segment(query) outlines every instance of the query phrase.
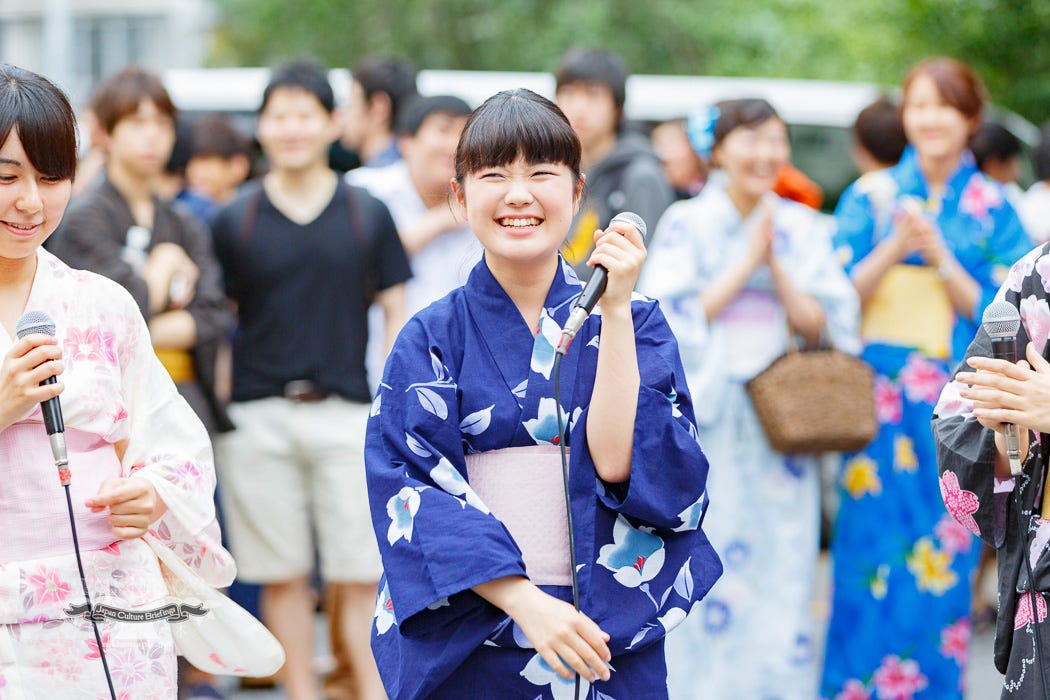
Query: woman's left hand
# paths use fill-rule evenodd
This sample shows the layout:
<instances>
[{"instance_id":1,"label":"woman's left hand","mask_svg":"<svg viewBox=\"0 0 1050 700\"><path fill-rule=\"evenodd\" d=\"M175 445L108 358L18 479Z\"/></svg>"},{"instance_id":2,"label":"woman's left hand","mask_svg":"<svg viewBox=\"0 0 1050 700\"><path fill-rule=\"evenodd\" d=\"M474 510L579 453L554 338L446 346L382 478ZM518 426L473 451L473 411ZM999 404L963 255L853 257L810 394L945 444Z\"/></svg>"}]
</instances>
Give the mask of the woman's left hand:
<instances>
[{"instance_id":1,"label":"woman's left hand","mask_svg":"<svg viewBox=\"0 0 1050 700\"><path fill-rule=\"evenodd\" d=\"M166 512L166 506L151 483L145 478L132 476L132 477L109 479L103 481L96 495L84 503L94 514L109 508L109 522L115 535L120 539L124 540L137 538L146 533L150 525Z\"/></svg>"},{"instance_id":2,"label":"woman's left hand","mask_svg":"<svg viewBox=\"0 0 1050 700\"><path fill-rule=\"evenodd\" d=\"M608 308L618 305L629 307L632 294L634 290L647 254L642 234L633 226L621 221L616 221L604 230L596 230L594 236L595 248L587 262L588 267L600 265L608 271L608 281L606 290L601 299L602 306Z\"/></svg>"},{"instance_id":3,"label":"woman's left hand","mask_svg":"<svg viewBox=\"0 0 1050 700\"><path fill-rule=\"evenodd\" d=\"M967 362L976 372L960 372L955 378L968 386L960 391L961 396L972 401L974 415L982 425L1000 432L1004 423L1010 423L1039 432L1050 432L1050 365L1035 348L1034 344L1029 343L1026 349L1027 362L1022 361L1015 364L1002 360L984 357L971 357Z\"/></svg>"}]
</instances>

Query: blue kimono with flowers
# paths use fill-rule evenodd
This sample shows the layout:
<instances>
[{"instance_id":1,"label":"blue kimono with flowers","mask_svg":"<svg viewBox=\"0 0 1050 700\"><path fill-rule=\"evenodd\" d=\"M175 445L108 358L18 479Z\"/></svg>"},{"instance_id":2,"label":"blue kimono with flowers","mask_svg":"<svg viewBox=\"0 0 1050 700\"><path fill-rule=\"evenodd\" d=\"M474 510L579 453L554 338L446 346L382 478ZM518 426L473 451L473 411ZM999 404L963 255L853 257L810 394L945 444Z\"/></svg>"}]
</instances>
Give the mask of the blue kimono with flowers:
<instances>
[{"instance_id":1,"label":"blue kimono with flowers","mask_svg":"<svg viewBox=\"0 0 1050 700\"><path fill-rule=\"evenodd\" d=\"M947 301L943 281L915 254L887 274L875 296L866 304L862 324L863 356L875 369L875 399L879 431L874 441L859 453L844 456L840 482L840 506L832 540L833 598L822 687L823 698L897 697L908 698L961 698L970 636L971 577L981 545L945 511L939 490L931 417L940 392L979 326L983 309L991 301L1013 263L1029 251L1029 240L1001 187L980 173L968 152L940 195L932 197L915 151L909 147L898 166L863 176L842 195L837 211L837 249L848 272L893 231L894 219L904 208L922 212L935 226L949 249L980 286L981 294L973 319L957 314ZM885 293L903 294L904 304L898 303L882 323L874 320Z\"/></svg>"},{"instance_id":2,"label":"blue kimono with flowers","mask_svg":"<svg viewBox=\"0 0 1050 700\"><path fill-rule=\"evenodd\" d=\"M368 426L365 455L372 515L385 569L378 598L372 646L386 689L392 699L485 697L572 700L574 684L555 675L508 616L470 590L473 586L505 576L527 575L520 550L504 525L492 515L466 480L465 454L559 442L553 378L554 346L581 286L571 267L560 259L535 336L482 260L473 270L466 285L416 315L403 329L390 355ZM699 528L708 502L705 490L708 464L700 448L676 343L655 301L636 296L632 305L641 381L634 435L631 478L626 484L608 485L599 480L589 454L585 429L596 367L601 316L597 312L586 321L564 359L561 370L562 403L570 452L570 485L582 611L611 636L612 680L583 686L582 699L666 698L662 640L721 574L721 563ZM551 586L542 590L571 602L571 588Z\"/></svg>"}]
</instances>

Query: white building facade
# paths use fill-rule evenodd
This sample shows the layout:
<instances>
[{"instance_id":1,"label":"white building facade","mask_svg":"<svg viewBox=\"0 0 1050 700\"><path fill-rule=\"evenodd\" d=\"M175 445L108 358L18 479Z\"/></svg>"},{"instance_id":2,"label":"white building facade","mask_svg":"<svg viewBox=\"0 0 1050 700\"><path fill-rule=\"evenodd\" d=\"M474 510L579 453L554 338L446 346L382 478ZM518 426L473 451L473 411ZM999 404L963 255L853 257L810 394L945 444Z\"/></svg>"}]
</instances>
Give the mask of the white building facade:
<instances>
[{"instance_id":1,"label":"white building facade","mask_svg":"<svg viewBox=\"0 0 1050 700\"><path fill-rule=\"evenodd\" d=\"M217 14L209 0L0 0L0 60L45 74L66 89L76 106L83 104L98 81L132 62L159 73L174 68L197 68L203 66L208 48L207 43Z\"/></svg>"}]
</instances>

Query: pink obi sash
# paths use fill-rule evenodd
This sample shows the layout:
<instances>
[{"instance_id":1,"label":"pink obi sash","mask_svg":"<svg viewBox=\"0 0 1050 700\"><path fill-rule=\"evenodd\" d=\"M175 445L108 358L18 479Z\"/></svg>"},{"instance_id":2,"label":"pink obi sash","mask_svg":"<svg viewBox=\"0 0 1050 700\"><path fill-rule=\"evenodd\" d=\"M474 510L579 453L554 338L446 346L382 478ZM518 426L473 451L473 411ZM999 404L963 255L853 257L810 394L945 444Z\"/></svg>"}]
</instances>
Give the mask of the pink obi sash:
<instances>
[{"instance_id":1,"label":"pink obi sash","mask_svg":"<svg viewBox=\"0 0 1050 700\"><path fill-rule=\"evenodd\" d=\"M72 538L66 501L43 424L23 421L9 426L0 433L0 464L3 468L0 483L0 530L4 535L0 540L0 564L65 555L73 552ZM84 506L85 500L96 494L104 479L121 477L121 464L112 444L90 433L68 428L65 433L71 473L70 491L81 552L102 549L117 540L108 521L108 509L94 514Z\"/></svg>"},{"instance_id":2,"label":"pink obi sash","mask_svg":"<svg viewBox=\"0 0 1050 700\"><path fill-rule=\"evenodd\" d=\"M552 444L510 448L465 455L469 484L496 518L503 523L522 552L528 577L536 585L571 586L571 569L566 514L565 493L559 447Z\"/></svg>"}]
</instances>

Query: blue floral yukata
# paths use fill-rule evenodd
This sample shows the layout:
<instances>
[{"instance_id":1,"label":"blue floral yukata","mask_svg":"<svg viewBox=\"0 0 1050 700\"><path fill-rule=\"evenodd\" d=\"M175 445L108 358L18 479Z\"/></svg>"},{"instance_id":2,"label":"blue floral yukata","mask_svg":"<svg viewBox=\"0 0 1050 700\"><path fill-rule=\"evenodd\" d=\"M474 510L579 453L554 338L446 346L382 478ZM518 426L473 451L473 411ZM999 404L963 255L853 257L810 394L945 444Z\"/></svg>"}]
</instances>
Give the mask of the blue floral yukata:
<instances>
[{"instance_id":1,"label":"blue floral yukata","mask_svg":"<svg viewBox=\"0 0 1050 700\"><path fill-rule=\"evenodd\" d=\"M527 575L522 553L504 525L494 517L467 480L466 456L502 449L560 443L553 381L554 347L581 286L571 267L560 259L535 336L482 260L473 270L466 285L416 315L402 331L390 355L367 429L366 464L372 516L386 572L380 584L372 646L386 689L393 700L416 698L498 698L502 700L573 700L574 686L551 670L508 616L469 589L500 577ZM666 699L665 634L680 622L720 575L722 565L700 528L708 502L705 487L709 465L699 445L677 345L655 301L636 295L632 305L641 381L634 434L631 479L625 484L605 484L598 479L588 449L585 429L596 368L601 315L596 312L584 323L561 367L562 402L570 451L570 479L581 609L611 636L611 680L590 685L583 679L580 697L592 700ZM571 602L569 586L540 586L545 592Z\"/></svg>"},{"instance_id":2,"label":"blue floral yukata","mask_svg":"<svg viewBox=\"0 0 1050 700\"><path fill-rule=\"evenodd\" d=\"M832 541L833 597L821 697L837 700L890 697L913 700L961 698L970 638L971 579L981 543L947 513L941 500L931 419L938 397L979 326L981 316L1014 262L1028 252L1031 244L1000 186L980 173L968 151L938 197L930 192L914 149L908 148L897 167L864 175L844 193L837 210L839 255L849 271L892 232L894 219L904 208L920 211L934 224L948 248L982 289L972 320L954 312L939 272L912 255L890 270L866 305L860 333L866 345L862 356L875 369L875 400L879 431L874 441L860 453L843 456L839 510Z\"/></svg>"}]
</instances>

